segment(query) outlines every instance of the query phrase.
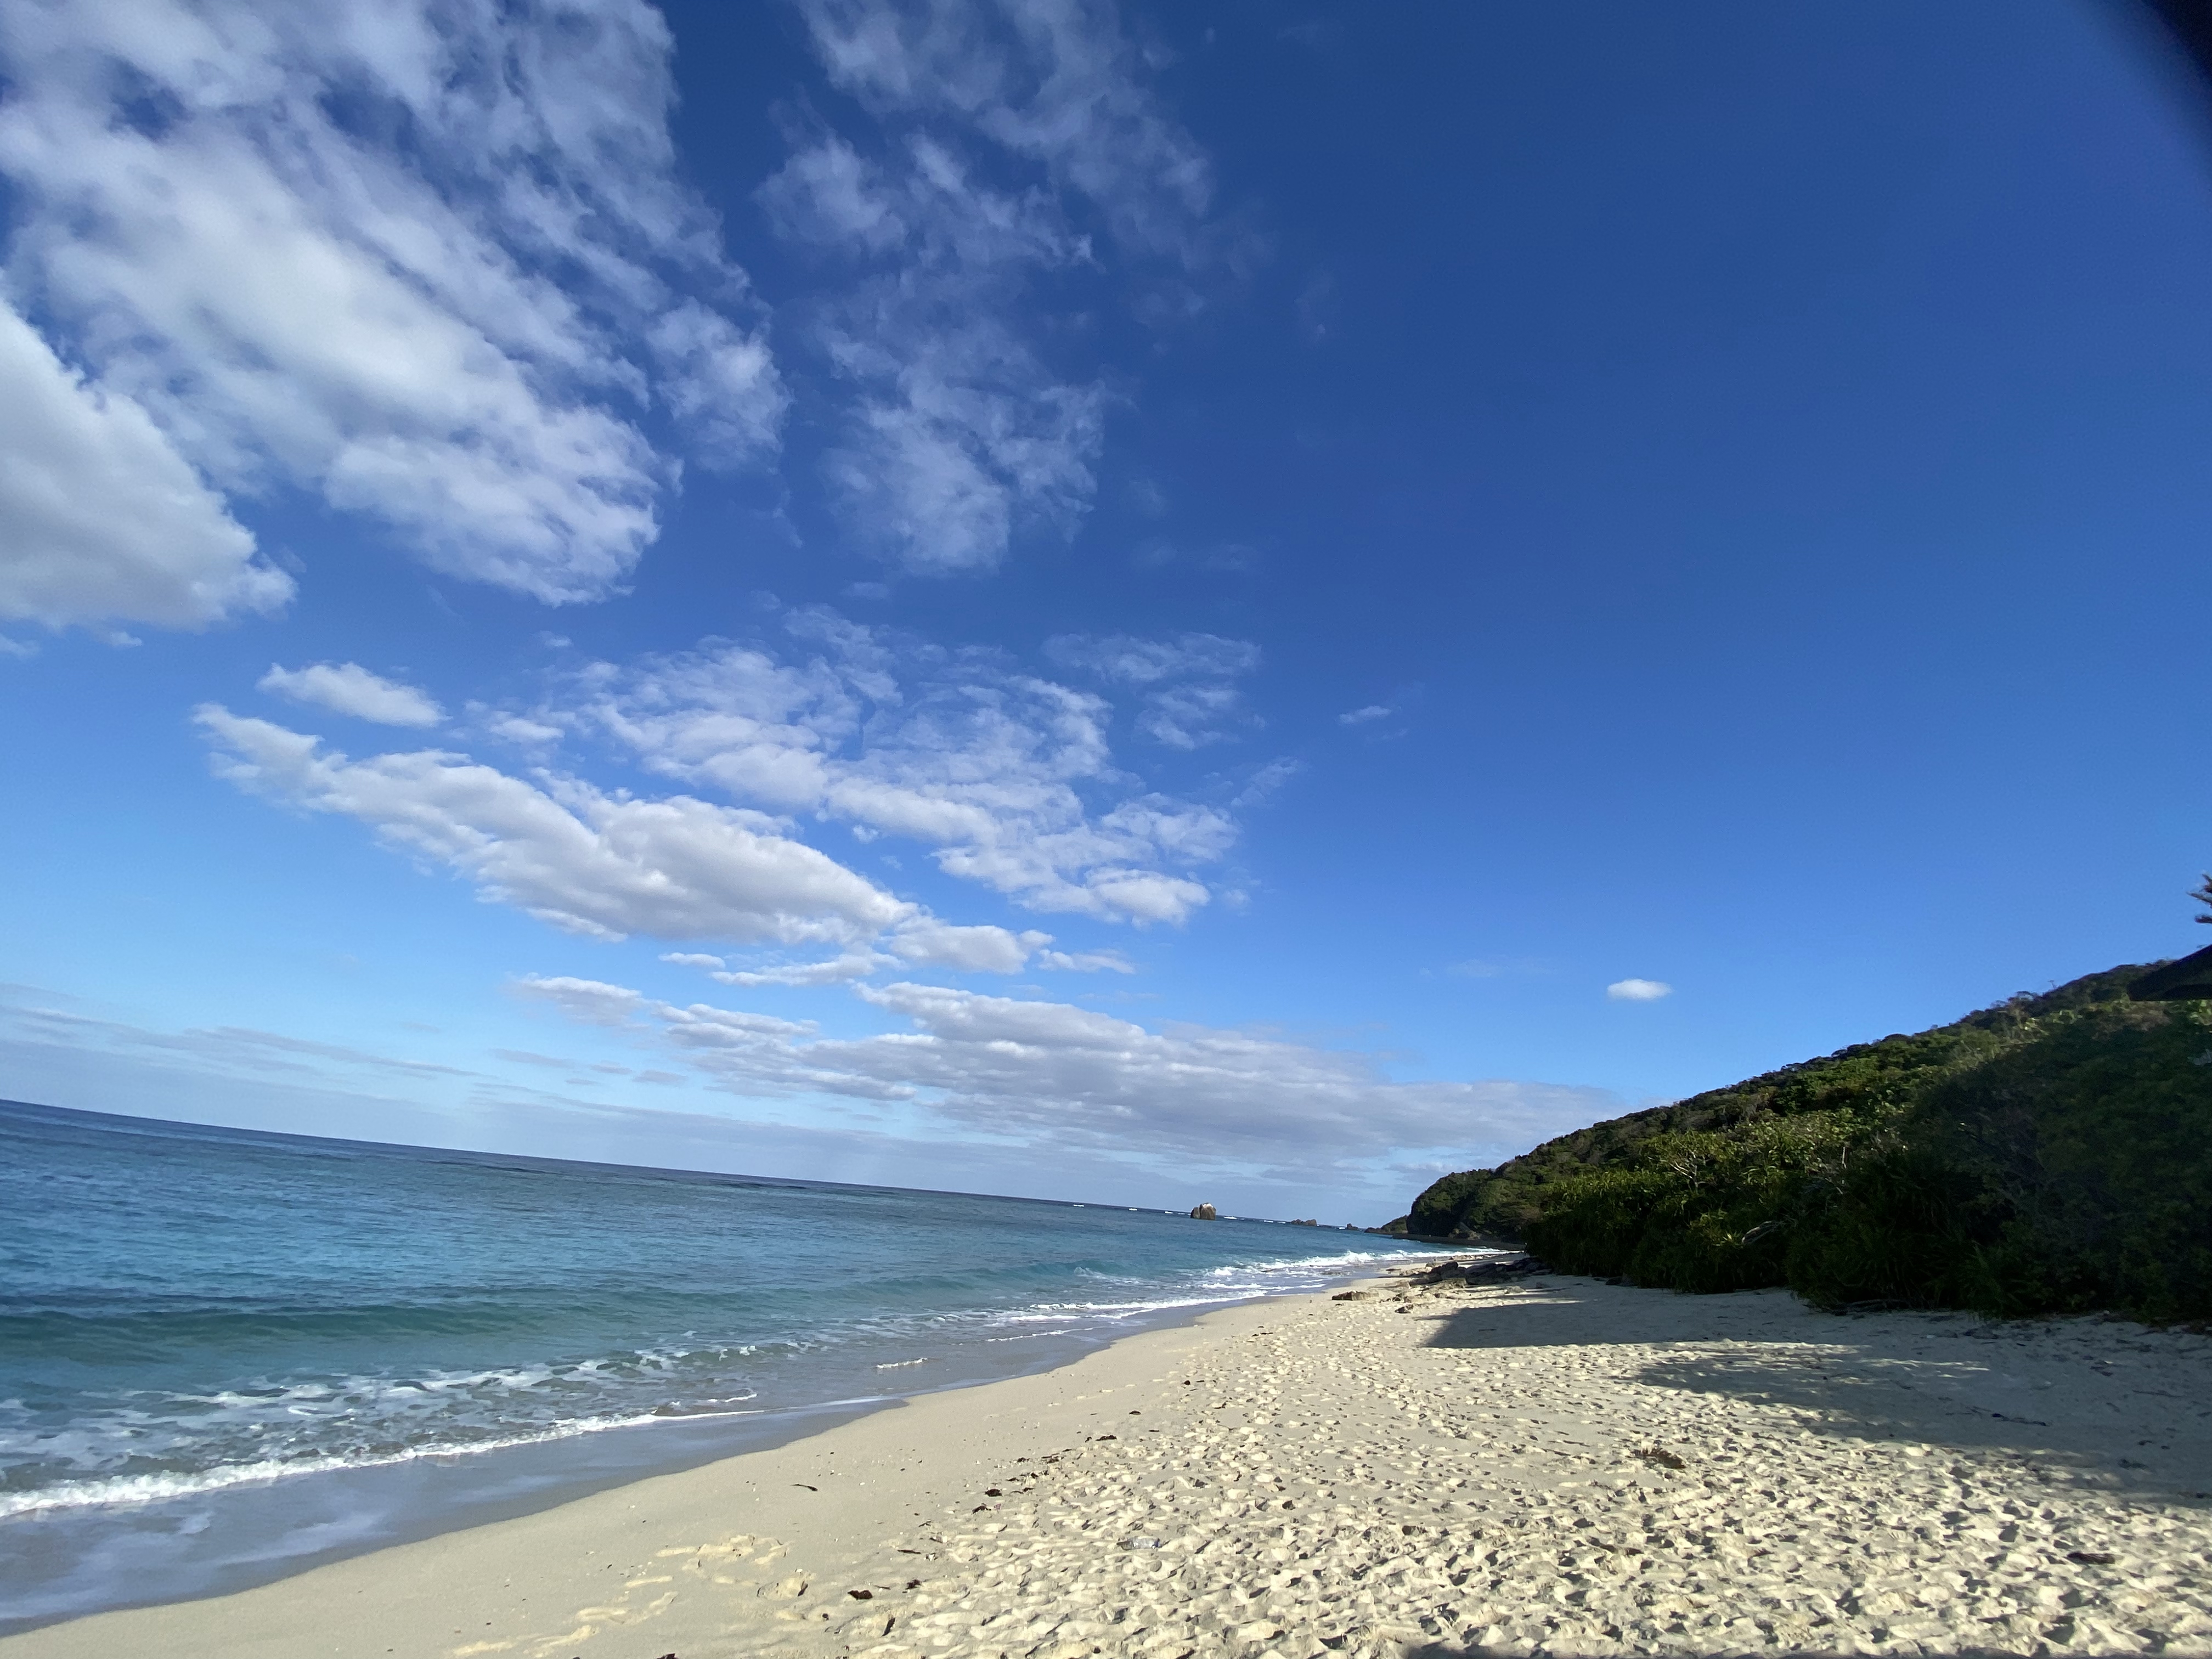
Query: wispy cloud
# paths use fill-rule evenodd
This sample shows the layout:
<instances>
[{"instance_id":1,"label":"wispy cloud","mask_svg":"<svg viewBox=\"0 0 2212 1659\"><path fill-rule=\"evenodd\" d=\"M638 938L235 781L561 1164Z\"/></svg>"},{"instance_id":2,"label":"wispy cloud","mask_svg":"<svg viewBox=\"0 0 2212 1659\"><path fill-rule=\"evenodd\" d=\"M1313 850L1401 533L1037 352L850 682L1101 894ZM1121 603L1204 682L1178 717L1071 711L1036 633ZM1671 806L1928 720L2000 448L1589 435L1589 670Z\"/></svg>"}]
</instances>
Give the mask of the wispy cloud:
<instances>
[{"instance_id":1,"label":"wispy cloud","mask_svg":"<svg viewBox=\"0 0 2212 1659\"><path fill-rule=\"evenodd\" d=\"M319 663L293 671L274 664L256 684L258 690L372 722L403 727L430 727L442 723L445 714L435 701L417 688L381 677L356 663Z\"/></svg>"},{"instance_id":2,"label":"wispy cloud","mask_svg":"<svg viewBox=\"0 0 2212 1659\"><path fill-rule=\"evenodd\" d=\"M771 450L787 395L710 214L677 179L668 128L671 38L659 15L639 0L569 0L546 9L339 0L308 12L227 0L58 0L6 11L0 38L10 95L0 110L0 166L13 187L16 222L7 276L90 378L110 440L148 449L134 406L177 453L233 493L292 484L371 520L434 568L555 602L593 599L617 586L652 537L674 468L645 433L655 401L696 453L740 465ZM110 611L163 622L273 603L283 592L202 487L181 481L170 519L197 532L203 578L195 600L144 599L143 568L119 572ZM53 368L19 351L0 355L0 406L52 384ZM63 608L70 617L96 608L79 593Z\"/></svg>"},{"instance_id":3,"label":"wispy cloud","mask_svg":"<svg viewBox=\"0 0 2212 1659\"><path fill-rule=\"evenodd\" d=\"M1605 1114L1619 1103L1606 1091L1516 1082L1393 1082L1370 1055L1314 1048L1266 1035L1191 1026L1161 1032L1092 1010L909 983L857 987L860 998L903 1023L907 1030L860 1039L827 1038L781 1022L704 1005L675 1006L605 982L551 977L523 979L517 988L588 1023L633 1030L734 1093L759 1098L812 1092L915 1104L963 1133L1081 1155L1143 1148L1147 1157L1194 1160L1212 1167L1273 1164L1287 1144L1314 1170L1344 1170L1413 1149L1516 1147Z\"/></svg>"},{"instance_id":4,"label":"wispy cloud","mask_svg":"<svg viewBox=\"0 0 2212 1659\"><path fill-rule=\"evenodd\" d=\"M1674 988L1668 983L1650 979L1632 977L1611 983L1606 988L1607 996L1611 1000L1638 1002L1661 1000L1672 994Z\"/></svg>"},{"instance_id":5,"label":"wispy cloud","mask_svg":"<svg viewBox=\"0 0 2212 1659\"><path fill-rule=\"evenodd\" d=\"M1361 707L1338 715L1338 724L1346 726L1355 726L1366 725L1390 717L1395 711L1389 706L1376 704Z\"/></svg>"},{"instance_id":6,"label":"wispy cloud","mask_svg":"<svg viewBox=\"0 0 2212 1659\"><path fill-rule=\"evenodd\" d=\"M1025 531L1070 536L1093 497L1109 392L1102 373L1067 359L1066 318L1040 317L1039 276L1123 275L1109 266L1172 268L1182 280L1212 259L1209 165L1194 142L1161 107L1110 4L998 4L995 0L800 0L800 10L829 77L873 118L865 134L813 128L797 134L790 161L759 192L780 234L843 281L812 308L806 332L844 395L825 471L848 526L911 570L933 574L991 568ZM1077 305L1115 302L1112 289L1099 283Z\"/></svg>"},{"instance_id":7,"label":"wispy cloud","mask_svg":"<svg viewBox=\"0 0 2212 1659\"><path fill-rule=\"evenodd\" d=\"M832 80L884 117L952 118L1042 167L1053 186L1093 204L1118 242L1195 267L1221 252L1207 221L1212 191L1211 161L1150 92L1146 67L1110 3L1076 0L800 0L800 8Z\"/></svg>"},{"instance_id":8,"label":"wispy cloud","mask_svg":"<svg viewBox=\"0 0 2212 1659\"><path fill-rule=\"evenodd\" d=\"M943 871L1002 892L1030 909L1141 922L1180 922L1212 896L1196 872L1226 853L1237 832L1228 811L1149 789L1115 763L1109 734L1114 706L1106 697L1027 673L994 653L947 651L817 610L788 617L793 649L711 641L696 652L593 665L560 687L530 718L616 746L653 772L769 813L811 814L848 823L860 834L909 838L928 847Z\"/></svg>"},{"instance_id":9,"label":"wispy cloud","mask_svg":"<svg viewBox=\"0 0 2212 1659\"><path fill-rule=\"evenodd\" d=\"M1543 975L1552 971L1550 964L1537 957L1472 957L1445 964L1444 972L1458 977L1488 979Z\"/></svg>"},{"instance_id":10,"label":"wispy cloud","mask_svg":"<svg viewBox=\"0 0 2212 1659\"><path fill-rule=\"evenodd\" d=\"M1048 971L1088 973L1103 971L1129 975L1136 973L1135 965L1119 952L1109 951L1073 953L1048 950L1040 951L1035 960L1035 966Z\"/></svg>"},{"instance_id":11,"label":"wispy cloud","mask_svg":"<svg viewBox=\"0 0 2212 1659\"><path fill-rule=\"evenodd\" d=\"M1188 750L1224 741L1263 723L1245 704L1237 679L1257 670L1261 656L1256 644L1208 634L1188 633L1173 637L1061 635L1047 641L1046 654L1058 664L1085 672L1107 684L1139 690L1143 700L1137 723L1141 732L1168 747Z\"/></svg>"}]
</instances>

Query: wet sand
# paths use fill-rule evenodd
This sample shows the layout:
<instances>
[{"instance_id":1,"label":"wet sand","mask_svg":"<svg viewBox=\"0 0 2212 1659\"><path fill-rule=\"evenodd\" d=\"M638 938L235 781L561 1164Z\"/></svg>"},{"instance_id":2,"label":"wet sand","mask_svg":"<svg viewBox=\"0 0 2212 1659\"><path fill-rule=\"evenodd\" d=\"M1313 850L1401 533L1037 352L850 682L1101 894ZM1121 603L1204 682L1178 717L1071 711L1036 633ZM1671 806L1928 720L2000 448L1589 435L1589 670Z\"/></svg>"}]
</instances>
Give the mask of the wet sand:
<instances>
[{"instance_id":1,"label":"wet sand","mask_svg":"<svg viewBox=\"0 0 2212 1659\"><path fill-rule=\"evenodd\" d=\"M1778 1291L1696 1298L1548 1276L1490 1288L1372 1280L1355 1300L1305 1297L1247 1305L1127 1340L1058 1371L918 1400L804 1440L204 1601L102 1614L0 1641L0 1659L508 1655L539 1659L725 1659L728 1655L1314 1656L1318 1655L2212 1652L2212 1340L2096 1319L1996 1326L1957 1315L1820 1316Z\"/></svg>"}]
</instances>

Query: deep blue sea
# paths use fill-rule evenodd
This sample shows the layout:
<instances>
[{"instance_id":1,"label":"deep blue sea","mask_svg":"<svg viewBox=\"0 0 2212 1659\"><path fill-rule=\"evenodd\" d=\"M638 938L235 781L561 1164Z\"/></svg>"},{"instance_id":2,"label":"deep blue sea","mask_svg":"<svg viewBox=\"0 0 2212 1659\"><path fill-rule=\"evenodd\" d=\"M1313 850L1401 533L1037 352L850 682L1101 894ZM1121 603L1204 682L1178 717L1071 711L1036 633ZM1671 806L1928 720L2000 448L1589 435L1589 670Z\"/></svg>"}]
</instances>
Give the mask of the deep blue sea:
<instances>
[{"instance_id":1,"label":"deep blue sea","mask_svg":"<svg viewBox=\"0 0 2212 1659\"><path fill-rule=\"evenodd\" d=\"M1370 1235L1072 1204L570 1163L259 1133L0 1103L0 1631L107 1607L231 1589L343 1554L487 1519L805 1432L892 1398L1059 1364L1115 1336L1251 1297L1316 1289L1410 1249Z\"/></svg>"}]
</instances>

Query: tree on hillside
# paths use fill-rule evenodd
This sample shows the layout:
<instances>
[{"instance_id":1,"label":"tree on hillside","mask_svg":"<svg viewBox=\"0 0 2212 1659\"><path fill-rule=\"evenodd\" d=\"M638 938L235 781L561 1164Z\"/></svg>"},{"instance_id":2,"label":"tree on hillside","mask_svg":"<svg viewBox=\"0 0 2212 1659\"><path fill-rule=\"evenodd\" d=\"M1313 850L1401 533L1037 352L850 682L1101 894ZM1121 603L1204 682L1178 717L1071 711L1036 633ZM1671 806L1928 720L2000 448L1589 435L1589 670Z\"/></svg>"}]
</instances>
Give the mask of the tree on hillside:
<instances>
[{"instance_id":1,"label":"tree on hillside","mask_svg":"<svg viewBox=\"0 0 2212 1659\"><path fill-rule=\"evenodd\" d=\"M2199 887L2191 892L2190 898L2207 907L2204 912L2198 915L2196 919L2199 923L2212 924L2212 873L2207 873Z\"/></svg>"}]
</instances>

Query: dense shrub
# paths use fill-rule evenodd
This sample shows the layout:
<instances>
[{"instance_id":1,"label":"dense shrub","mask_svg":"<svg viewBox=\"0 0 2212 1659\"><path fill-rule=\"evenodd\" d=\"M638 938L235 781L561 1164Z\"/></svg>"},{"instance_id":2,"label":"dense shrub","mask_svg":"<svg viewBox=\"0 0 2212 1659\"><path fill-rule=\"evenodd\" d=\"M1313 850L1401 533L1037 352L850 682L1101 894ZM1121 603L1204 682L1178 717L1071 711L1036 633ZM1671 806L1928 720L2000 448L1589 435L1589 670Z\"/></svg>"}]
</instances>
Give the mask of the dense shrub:
<instances>
[{"instance_id":1,"label":"dense shrub","mask_svg":"<svg viewBox=\"0 0 2212 1659\"><path fill-rule=\"evenodd\" d=\"M1824 1306L1883 1304L1971 1307L2003 1315L2110 1308L2157 1320L2212 1318L2212 1009L2203 1003L2137 1005L2124 1000L2124 985L2140 969L2118 969L1913 1036L1894 1036L1680 1103L1575 1132L1494 1170L1447 1176L1416 1200L1411 1229L1432 1237L1517 1238L1562 1269L1700 1292L1785 1284Z\"/></svg>"}]
</instances>

